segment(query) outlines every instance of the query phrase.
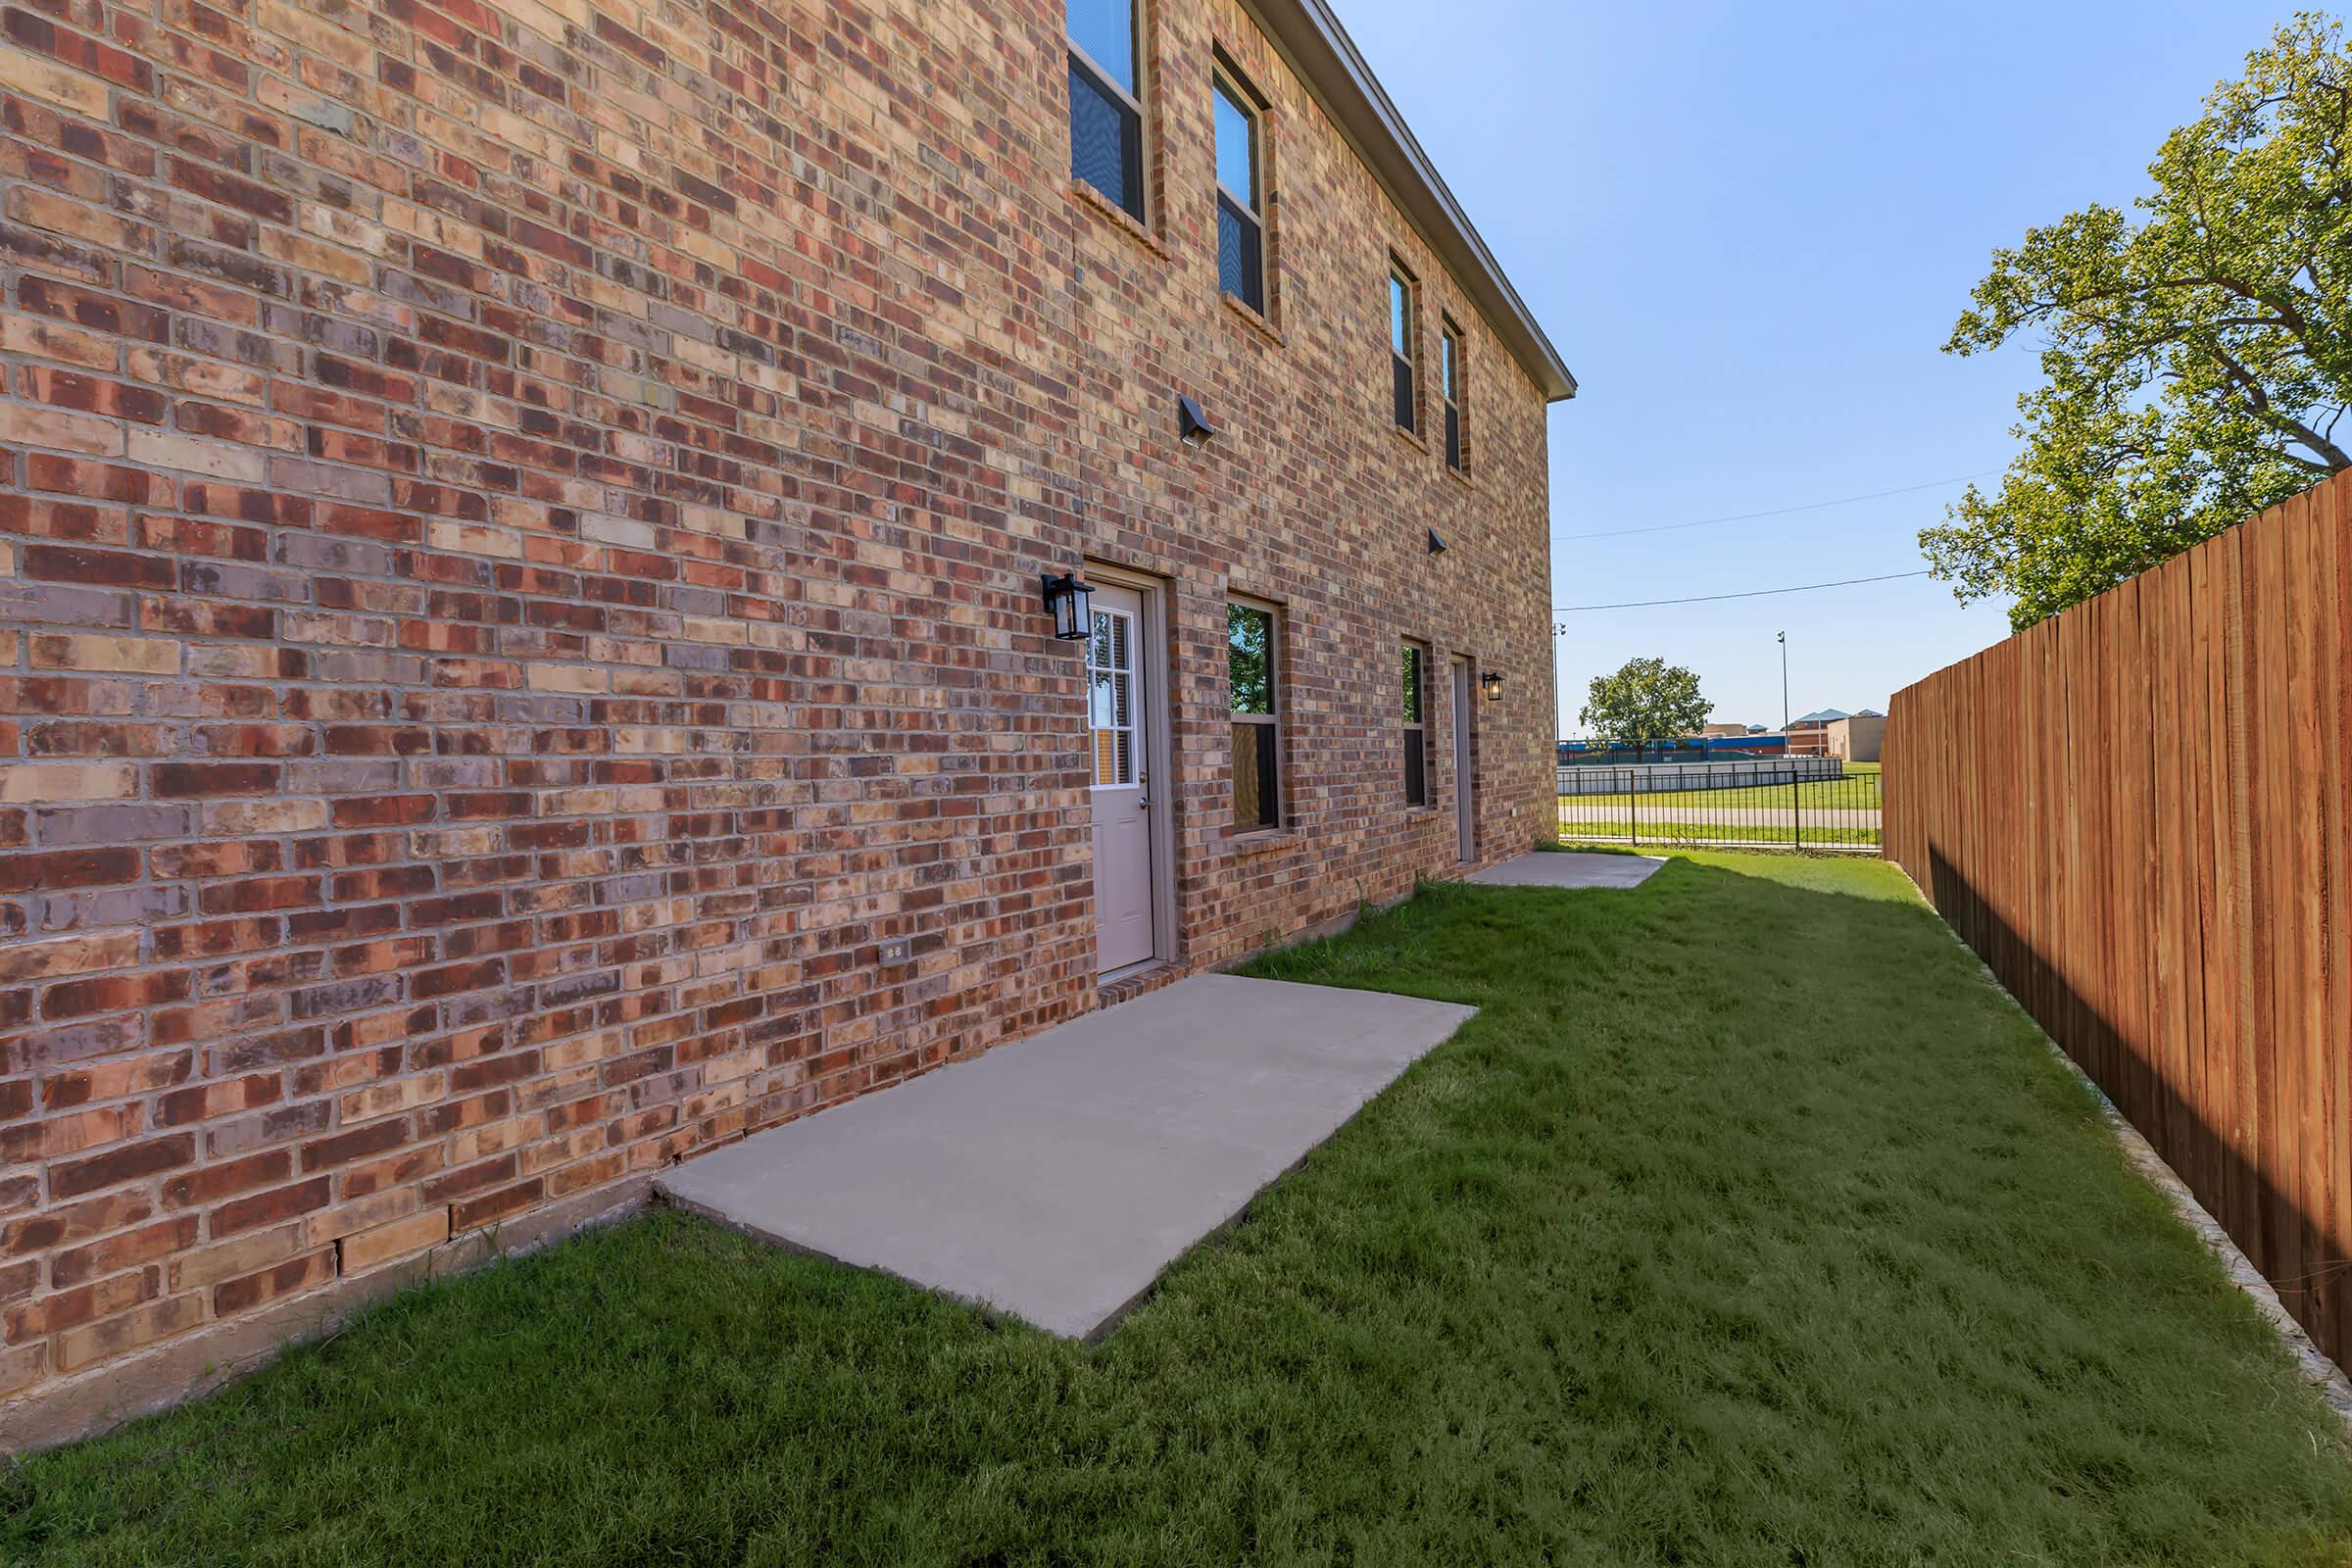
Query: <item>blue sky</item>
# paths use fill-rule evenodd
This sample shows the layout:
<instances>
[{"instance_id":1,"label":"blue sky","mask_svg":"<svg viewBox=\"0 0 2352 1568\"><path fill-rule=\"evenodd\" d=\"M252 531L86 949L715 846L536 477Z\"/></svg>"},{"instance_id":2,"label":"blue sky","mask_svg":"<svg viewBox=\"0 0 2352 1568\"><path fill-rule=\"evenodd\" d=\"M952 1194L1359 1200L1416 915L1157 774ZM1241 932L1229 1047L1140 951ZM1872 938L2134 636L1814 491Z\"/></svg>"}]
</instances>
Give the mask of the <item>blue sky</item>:
<instances>
[{"instance_id":1,"label":"blue sky","mask_svg":"<svg viewBox=\"0 0 2352 1568\"><path fill-rule=\"evenodd\" d=\"M1915 486L2006 466L2015 398L2035 376L2032 348L1963 361L1938 352L1993 247L2095 200L2123 204L2141 191L2157 145L2292 9L2229 0L2051 0L1972 4L1694 3L1673 8L1537 0L1449 0L1433 25L1425 0L1334 0L1342 19L1581 381L1580 398L1552 411L1554 535L1680 523ZM1927 580L1676 609L1568 615L1558 650L1565 734L1591 676L1646 654L1692 666L1722 720L1779 724L1783 700L1775 631L1788 630L1792 710L1885 708L1891 691L2006 635L2002 606L1958 607L1945 585ZM1555 606L1676 598L1904 571L1921 566L1915 536L1960 486L1748 522L1553 544Z\"/></svg>"}]
</instances>

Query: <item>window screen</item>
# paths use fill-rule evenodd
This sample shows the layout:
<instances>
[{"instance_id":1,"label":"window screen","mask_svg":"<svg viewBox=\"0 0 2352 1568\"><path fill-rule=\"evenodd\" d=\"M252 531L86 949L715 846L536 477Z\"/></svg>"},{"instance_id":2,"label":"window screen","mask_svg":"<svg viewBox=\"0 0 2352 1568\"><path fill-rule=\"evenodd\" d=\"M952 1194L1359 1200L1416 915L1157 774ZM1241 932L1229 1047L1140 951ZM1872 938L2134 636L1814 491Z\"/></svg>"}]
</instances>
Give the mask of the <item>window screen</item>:
<instances>
[{"instance_id":1,"label":"window screen","mask_svg":"<svg viewBox=\"0 0 2352 1568\"><path fill-rule=\"evenodd\" d=\"M1257 116L1239 87L1220 71L1213 83L1220 287L1260 313L1265 309L1264 269Z\"/></svg>"},{"instance_id":2,"label":"window screen","mask_svg":"<svg viewBox=\"0 0 2352 1568\"><path fill-rule=\"evenodd\" d=\"M1143 121L1137 63L1134 0L1069 0L1066 12L1069 42L1069 83L1073 176L1092 185L1139 220L1144 216Z\"/></svg>"},{"instance_id":3,"label":"window screen","mask_svg":"<svg viewBox=\"0 0 2352 1568\"><path fill-rule=\"evenodd\" d=\"M1444 327L1442 338L1442 386L1445 414L1446 460L1449 467L1459 470L1463 467L1463 413L1462 380L1463 373L1461 340L1458 330L1448 320Z\"/></svg>"},{"instance_id":4,"label":"window screen","mask_svg":"<svg viewBox=\"0 0 2352 1568\"><path fill-rule=\"evenodd\" d=\"M1393 270L1390 281L1394 410L1396 426L1409 432L1417 428L1413 353L1414 344L1413 284L1400 270Z\"/></svg>"}]
</instances>

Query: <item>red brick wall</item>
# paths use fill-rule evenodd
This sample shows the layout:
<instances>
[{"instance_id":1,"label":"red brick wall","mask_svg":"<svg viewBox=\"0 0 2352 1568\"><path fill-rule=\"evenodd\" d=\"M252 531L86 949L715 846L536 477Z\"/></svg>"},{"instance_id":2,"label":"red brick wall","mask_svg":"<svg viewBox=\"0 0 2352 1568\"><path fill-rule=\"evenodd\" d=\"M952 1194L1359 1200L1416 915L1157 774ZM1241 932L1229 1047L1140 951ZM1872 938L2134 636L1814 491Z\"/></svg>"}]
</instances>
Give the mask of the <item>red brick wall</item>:
<instances>
[{"instance_id":1,"label":"red brick wall","mask_svg":"<svg viewBox=\"0 0 2352 1568\"><path fill-rule=\"evenodd\" d=\"M1504 858L1548 830L1550 712L1544 401L1234 6L1153 0L1153 219L1135 226L1070 185L1056 0L748 2L51 0L6 13L0 63L0 1430L37 1441L40 1402L357 1279L478 1230L581 1203L692 1152L1094 1006L1084 715L1075 647L1049 639L1036 573L1093 559L1159 573L1171 587L1182 965L1210 965L1454 867L1446 690L1434 680L1430 812L1401 806L1397 644L1408 635L1505 674L1506 702L1480 706L1481 857ZM1223 608L1230 589L1286 605L1290 834L1230 843ZM1213 44L1267 94L1275 293L1262 322L1217 294L1207 96ZM1444 310L1469 337L1470 479L1391 426L1384 280L1393 248L1422 278L1427 364ZM1224 433L1204 454L1175 442L1175 394L1198 396ZM917 961L883 970L876 944L904 935Z\"/></svg>"}]
</instances>

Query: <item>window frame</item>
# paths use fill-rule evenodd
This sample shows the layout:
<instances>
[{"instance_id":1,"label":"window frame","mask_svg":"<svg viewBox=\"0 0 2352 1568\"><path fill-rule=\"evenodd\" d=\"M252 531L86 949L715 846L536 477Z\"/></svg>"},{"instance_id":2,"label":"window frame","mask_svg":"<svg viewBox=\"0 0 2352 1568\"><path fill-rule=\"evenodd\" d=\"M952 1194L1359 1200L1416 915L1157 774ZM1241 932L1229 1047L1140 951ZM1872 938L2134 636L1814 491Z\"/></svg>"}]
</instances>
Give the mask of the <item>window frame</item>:
<instances>
[{"instance_id":1,"label":"window frame","mask_svg":"<svg viewBox=\"0 0 2352 1568\"><path fill-rule=\"evenodd\" d=\"M1271 752L1274 773L1269 790L1261 780L1259 818L1245 822L1240 815L1238 758L1231 782L1233 798L1229 832L1236 836L1284 832L1292 825L1286 798L1287 767L1286 745L1287 712L1282 690L1283 658L1287 641L1284 608L1278 604L1236 592L1228 594L1228 715L1233 725L1272 730ZM1236 609L1264 615L1267 623L1266 675L1266 713L1234 711L1230 662L1232 614Z\"/></svg>"},{"instance_id":2,"label":"window frame","mask_svg":"<svg viewBox=\"0 0 2352 1568\"><path fill-rule=\"evenodd\" d=\"M1449 469L1458 474L1467 473L1465 338L1459 327L1450 317L1441 317L1441 346L1440 390L1444 413L1445 459Z\"/></svg>"},{"instance_id":3,"label":"window frame","mask_svg":"<svg viewBox=\"0 0 2352 1568\"><path fill-rule=\"evenodd\" d=\"M1417 438L1421 433L1418 354L1420 327L1418 280L1397 257L1390 256L1388 302L1391 330L1392 385L1392 414L1398 431ZM1401 308L1402 347L1397 344L1399 304Z\"/></svg>"},{"instance_id":4,"label":"window frame","mask_svg":"<svg viewBox=\"0 0 2352 1568\"><path fill-rule=\"evenodd\" d=\"M1401 785L1407 810L1429 809L1428 760L1430 648L1416 639L1406 638L1401 642L1400 677Z\"/></svg>"},{"instance_id":5,"label":"window frame","mask_svg":"<svg viewBox=\"0 0 2352 1568\"><path fill-rule=\"evenodd\" d=\"M1219 288L1263 318L1270 318L1271 290L1267 221L1266 102L1220 48L1213 55L1211 79L1212 191L1219 214ZM1224 181L1217 140L1216 99L1222 97L1241 113L1247 124L1249 137L1248 157L1250 177L1254 188L1249 192L1234 191ZM1238 226L1255 240L1253 283L1255 295L1227 286L1222 273L1223 223L1229 208Z\"/></svg>"},{"instance_id":6,"label":"window frame","mask_svg":"<svg viewBox=\"0 0 2352 1568\"><path fill-rule=\"evenodd\" d=\"M1073 97L1067 118L1072 146L1072 179L1088 186L1113 207L1148 227L1151 210L1150 118L1146 107L1151 85L1146 37L1146 0L1126 0L1135 88L1130 92L1070 32L1068 0L1064 0L1064 43L1069 70L1083 73L1098 88L1124 106L1134 121L1136 143L1133 152L1135 202L1131 208L1119 193L1107 191L1076 171L1077 106Z\"/></svg>"}]
</instances>

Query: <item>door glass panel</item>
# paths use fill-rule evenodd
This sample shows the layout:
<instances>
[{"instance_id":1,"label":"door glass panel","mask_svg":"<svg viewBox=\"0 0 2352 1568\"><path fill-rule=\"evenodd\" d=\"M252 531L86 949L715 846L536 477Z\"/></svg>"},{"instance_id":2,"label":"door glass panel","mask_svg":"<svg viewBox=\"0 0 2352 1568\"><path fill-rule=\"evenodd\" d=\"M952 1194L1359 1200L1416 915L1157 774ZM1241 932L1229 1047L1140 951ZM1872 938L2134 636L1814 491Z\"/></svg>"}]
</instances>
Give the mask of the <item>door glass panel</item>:
<instances>
[{"instance_id":1,"label":"door glass panel","mask_svg":"<svg viewBox=\"0 0 2352 1568\"><path fill-rule=\"evenodd\" d=\"M1093 728L1094 784L1098 787L1122 787L1135 785L1135 700L1131 614L1113 611L1097 611L1088 652L1091 724Z\"/></svg>"}]
</instances>

